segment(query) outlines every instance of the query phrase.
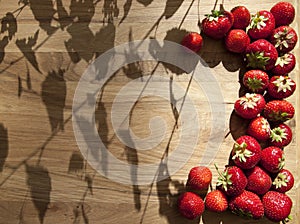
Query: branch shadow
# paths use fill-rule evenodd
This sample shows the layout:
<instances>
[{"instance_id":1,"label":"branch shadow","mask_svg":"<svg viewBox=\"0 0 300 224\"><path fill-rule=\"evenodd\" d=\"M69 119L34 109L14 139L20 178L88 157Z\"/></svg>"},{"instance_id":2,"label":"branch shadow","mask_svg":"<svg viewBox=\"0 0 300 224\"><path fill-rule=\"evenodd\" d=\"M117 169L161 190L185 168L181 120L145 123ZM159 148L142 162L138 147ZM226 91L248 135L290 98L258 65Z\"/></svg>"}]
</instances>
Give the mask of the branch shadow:
<instances>
[{"instance_id":1,"label":"branch shadow","mask_svg":"<svg viewBox=\"0 0 300 224\"><path fill-rule=\"evenodd\" d=\"M48 73L47 77L46 77L41 86L41 96L42 100L46 107L52 132L59 130L64 131L64 112L66 96L67 87L66 84L64 77L65 70L64 69L60 69L57 71L53 71Z\"/></svg>"},{"instance_id":2,"label":"branch shadow","mask_svg":"<svg viewBox=\"0 0 300 224\"><path fill-rule=\"evenodd\" d=\"M25 164L27 176L27 184L30 190L31 199L32 199L34 205L37 210L39 215L39 219L41 224L44 223L44 219L50 203L50 196L52 188L51 185L51 178L48 171L45 167L39 165L33 166L26 164Z\"/></svg>"},{"instance_id":3,"label":"branch shadow","mask_svg":"<svg viewBox=\"0 0 300 224\"><path fill-rule=\"evenodd\" d=\"M0 63L2 62L5 56L5 48L8 44L9 42L9 38L8 36L4 36L0 42Z\"/></svg>"},{"instance_id":4,"label":"branch shadow","mask_svg":"<svg viewBox=\"0 0 300 224\"><path fill-rule=\"evenodd\" d=\"M5 124L0 123L0 172L1 174L4 168L5 162L7 158L9 150L8 129L3 125Z\"/></svg>"}]
</instances>

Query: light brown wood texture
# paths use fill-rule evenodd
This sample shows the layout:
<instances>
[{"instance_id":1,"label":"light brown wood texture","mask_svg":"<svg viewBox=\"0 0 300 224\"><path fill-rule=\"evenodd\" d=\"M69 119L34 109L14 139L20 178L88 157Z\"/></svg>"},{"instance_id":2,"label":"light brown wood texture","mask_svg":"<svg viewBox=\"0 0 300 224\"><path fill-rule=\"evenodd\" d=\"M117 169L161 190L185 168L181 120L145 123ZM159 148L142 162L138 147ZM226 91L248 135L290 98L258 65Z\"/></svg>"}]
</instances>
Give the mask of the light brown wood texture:
<instances>
[{"instance_id":1,"label":"light brown wood texture","mask_svg":"<svg viewBox=\"0 0 300 224\"><path fill-rule=\"evenodd\" d=\"M228 212L224 214L216 214L206 211L199 220L190 221L181 217L176 208L176 201L179 193L184 191L188 172L192 167L198 165L207 146L212 126L209 103L202 89L193 81L189 86L190 75L184 74L163 63L145 61L123 67L106 83L95 111L96 124L100 136L109 151L118 159L126 163L139 165L143 164L160 163L167 149L170 155L180 140L180 124L173 130L176 119L169 101L158 97L144 97L137 102L130 115L130 125L135 134L142 138L150 135L149 122L155 116L161 116L167 125L166 134L162 142L156 147L147 151L136 150L126 147L116 136L112 127L110 115L114 99L123 86L136 78L154 73L180 84L193 101L197 110L201 124L196 150L186 164L174 174L161 181L146 185L121 184L103 176L90 166L81 154L74 135L72 123L72 103L78 81L90 63L98 56L115 46L131 41L152 38L160 40L167 39L178 43L186 32L191 31L199 32L198 19L202 20L213 7L214 1L169 0L29 0L30 5L24 5L28 0L13 1L0 0L0 18L9 20L11 25L0 34L0 161L0 224L71 223L91 223L170 224L193 223L215 224L248 223L265 224L270 222L265 219L256 221L238 217ZM223 141L215 158L209 165L213 173L213 188L217 178L214 162L222 169L228 162L229 155L235 137L242 134L244 127L232 113L234 102L239 95L239 72L241 65L241 58L226 51L222 42L204 38L204 48L199 53L214 73L222 91L226 108L226 130L219 130L218 134L224 136ZM299 161L300 157L298 150L299 140L299 89L289 100L295 105L297 112L295 118L289 121L294 133L293 141L286 149L286 168L292 171L296 179L294 188L288 194L293 199L292 224L300 223ZM238 0L240 1L225 1L226 10L238 5L246 5L252 13L260 9L269 9L275 4L275 0L255 1ZM290 75L299 82L299 50L298 45L294 51L298 59L297 67ZM164 162L157 172L157 176L168 175L168 162ZM297 21L300 21L300 17L298 13L292 25L299 33ZM297 0L288 0L297 8L299 12L300 8ZM169 91L170 82L165 82L166 88L159 91ZM136 177L132 174L132 183Z\"/></svg>"}]
</instances>

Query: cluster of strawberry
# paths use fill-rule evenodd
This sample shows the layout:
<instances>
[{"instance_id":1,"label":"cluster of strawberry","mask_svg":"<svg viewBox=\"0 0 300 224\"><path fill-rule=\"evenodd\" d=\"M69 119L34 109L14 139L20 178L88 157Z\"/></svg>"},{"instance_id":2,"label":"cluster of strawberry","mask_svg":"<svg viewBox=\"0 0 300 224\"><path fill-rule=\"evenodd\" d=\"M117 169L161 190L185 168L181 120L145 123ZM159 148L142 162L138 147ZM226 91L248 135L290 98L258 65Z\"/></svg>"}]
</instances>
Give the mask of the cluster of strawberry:
<instances>
[{"instance_id":1,"label":"cluster of strawberry","mask_svg":"<svg viewBox=\"0 0 300 224\"><path fill-rule=\"evenodd\" d=\"M292 206L292 199L285 193L294 186L294 178L291 172L284 167L285 163L284 149L292 140L292 131L286 122L294 117L295 111L294 106L285 99L295 93L296 83L288 74L295 68L296 59L292 51L296 45L298 38L296 32L290 25L295 17L295 9L289 2L278 2L269 10L260 10L252 16L246 7L240 6L233 8L230 12L225 10L221 4L220 11L213 10L211 15L202 20L202 33L214 39L224 39L227 50L242 55L248 68L244 74L241 83L247 93L238 99L234 105L234 112L248 124L247 132L235 140L230 156L231 164L227 165L222 173L218 170L219 176L215 190L210 191L205 197L205 202L195 193L187 192L180 196L178 202L179 210L185 217L193 219L201 215L205 208L215 212L222 212L228 209L236 214L257 219L264 217L274 222L285 222L289 220ZM192 190L202 190L207 189L211 180L211 173L207 167L194 167L190 172L187 184ZM199 51L204 43L200 34L194 32L186 35L181 44L195 52Z\"/></svg>"}]
</instances>

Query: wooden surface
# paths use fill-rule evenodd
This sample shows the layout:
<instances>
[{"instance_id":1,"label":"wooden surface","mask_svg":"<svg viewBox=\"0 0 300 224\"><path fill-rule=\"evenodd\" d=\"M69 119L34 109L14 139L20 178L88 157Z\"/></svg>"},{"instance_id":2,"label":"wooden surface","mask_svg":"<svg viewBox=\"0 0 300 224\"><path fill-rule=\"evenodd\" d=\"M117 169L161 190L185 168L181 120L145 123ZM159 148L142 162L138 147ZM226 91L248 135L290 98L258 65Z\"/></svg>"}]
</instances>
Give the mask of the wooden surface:
<instances>
[{"instance_id":1,"label":"wooden surface","mask_svg":"<svg viewBox=\"0 0 300 224\"><path fill-rule=\"evenodd\" d=\"M187 31L198 31L198 18L202 19L213 7L213 2L201 1L199 6L198 1L186 0L94 0L77 1L65 0L30 0L30 5L23 6L24 0L18 6L17 1L0 0L0 16L2 21L10 21L7 29L2 29L0 40L0 140L0 224L35 223L152 223L204 223L208 224L251 223L270 223L264 219L259 221L245 220L228 213L222 214L204 213L200 220L188 221L180 216L176 209L176 200L179 193L183 191L189 169L198 164L208 141L211 126L208 102L200 88L192 83L187 93L194 101L202 123L197 149L182 169L164 180L156 183L140 186L121 184L104 177L91 168L81 155L74 136L72 124L72 102L77 83L87 67L98 55L115 46L129 41L149 38L164 39L178 42ZM125 147L115 135L111 125L110 114L113 100L122 86L141 75L148 75L153 71L169 79L172 75L174 83L179 80L184 89L188 87L189 76L163 63L143 62L129 65L119 71L106 84L96 109L96 120L99 135L111 153L120 160L132 164L159 163L164 154L176 119L169 102L160 98L143 98L138 101L131 115L131 126L136 135L143 137L149 135L148 123L153 116L161 115L168 125L166 138L155 148L149 151L139 151ZM216 163L221 167L227 164L234 137L241 133L239 122L236 117L232 115L233 103L239 95L239 80L240 59L226 52L221 41L216 42L206 38L204 47L200 54L215 74L222 89L226 106L226 130L219 133L225 137L214 162L209 165L214 173L214 184L217 177L212 164ZM296 117L289 122L294 132L293 142L286 149L286 168L290 169L296 177L295 187L288 193L293 198L293 224L300 223L299 165L300 157L298 151L300 129L296 124L299 120L298 111ZM236 5L245 5L253 12L259 9L270 9L275 0L253 1L238 0L240 1L225 1L225 8L230 9ZM157 175L168 175L168 163L162 163ZM299 50L297 45L298 65L291 75L299 82ZM297 94L288 99L299 109L299 88ZM180 136L177 130L171 140L170 152ZM289 0L298 9L298 0ZM297 23L292 24L297 30ZM299 21L299 13L295 21Z\"/></svg>"}]
</instances>

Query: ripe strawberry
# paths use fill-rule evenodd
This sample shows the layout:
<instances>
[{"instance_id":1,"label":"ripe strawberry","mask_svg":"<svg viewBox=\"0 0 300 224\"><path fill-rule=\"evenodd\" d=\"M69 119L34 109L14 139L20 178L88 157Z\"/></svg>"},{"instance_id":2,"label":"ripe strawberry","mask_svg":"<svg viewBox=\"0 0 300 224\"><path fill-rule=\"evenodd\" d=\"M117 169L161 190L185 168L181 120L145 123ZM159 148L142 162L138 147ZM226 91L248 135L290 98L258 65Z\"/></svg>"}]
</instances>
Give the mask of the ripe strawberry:
<instances>
[{"instance_id":1,"label":"ripe strawberry","mask_svg":"<svg viewBox=\"0 0 300 224\"><path fill-rule=\"evenodd\" d=\"M268 91L269 95L276 99L282 99L286 98L290 96L294 93L296 88L296 84L295 81L288 76L273 76L270 80L270 82L268 86Z\"/></svg>"},{"instance_id":2,"label":"ripe strawberry","mask_svg":"<svg viewBox=\"0 0 300 224\"><path fill-rule=\"evenodd\" d=\"M284 152L279 148L274 146L270 146L262 150L261 155L260 165L266 170L271 173L275 173L280 171L284 166L285 165L285 161Z\"/></svg>"},{"instance_id":3,"label":"ripe strawberry","mask_svg":"<svg viewBox=\"0 0 300 224\"><path fill-rule=\"evenodd\" d=\"M225 11L222 5L221 5L219 10L212 10L212 13L208 15L203 19L201 24L202 26L202 31L208 36L214 39L222 39L227 33L231 28L233 23L233 16L231 12Z\"/></svg>"},{"instance_id":4,"label":"ripe strawberry","mask_svg":"<svg viewBox=\"0 0 300 224\"><path fill-rule=\"evenodd\" d=\"M251 15L248 9L244 6L236 6L231 10L231 14L232 12L234 18L233 29L241 29L245 30L249 24L250 22Z\"/></svg>"},{"instance_id":5,"label":"ripe strawberry","mask_svg":"<svg viewBox=\"0 0 300 224\"><path fill-rule=\"evenodd\" d=\"M180 195L178 199L178 208L180 213L185 217L189 219L194 219L200 216L201 216L204 211L205 207L204 202L201 197L194 193L190 192L185 192Z\"/></svg>"},{"instance_id":6,"label":"ripe strawberry","mask_svg":"<svg viewBox=\"0 0 300 224\"><path fill-rule=\"evenodd\" d=\"M275 19L271 12L270 12L266 10L262 10L260 11L259 11L251 17L250 23L246 30L248 34L251 38L255 40L259 39L263 39L268 38L271 34L275 27Z\"/></svg>"},{"instance_id":7,"label":"ripe strawberry","mask_svg":"<svg viewBox=\"0 0 300 224\"><path fill-rule=\"evenodd\" d=\"M277 2L270 10L270 11L273 15L275 19L276 25L276 27L284 25L288 25L292 23L295 17L295 9L293 5L291 3L287 2Z\"/></svg>"},{"instance_id":8,"label":"ripe strawberry","mask_svg":"<svg viewBox=\"0 0 300 224\"><path fill-rule=\"evenodd\" d=\"M246 187L247 190L259 195L263 195L269 191L269 190L272 186L272 180L268 173L258 166L255 166L254 168L246 172L246 175L248 179L248 183Z\"/></svg>"},{"instance_id":9,"label":"ripe strawberry","mask_svg":"<svg viewBox=\"0 0 300 224\"><path fill-rule=\"evenodd\" d=\"M250 70L245 73L243 77L243 83L245 87L249 90L254 93L263 93L266 89L269 83L269 77L267 73L261 70L255 69L254 70Z\"/></svg>"},{"instance_id":10,"label":"ripe strawberry","mask_svg":"<svg viewBox=\"0 0 300 224\"><path fill-rule=\"evenodd\" d=\"M223 192L219 190L213 190L206 195L205 201L205 205L206 209L207 209L214 212L223 212L227 210L228 206L228 202L227 197L224 192Z\"/></svg>"},{"instance_id":11,"label":"ripe strawberry","mask_svg":"<svg viewBox=\"0 0 300 224\"><path fill-rule=\"evenodd\" d=\"M273 184L272 189L279 192L284 193L290 190L294 185L294 177L292 173L288 170L286 169L282 169L277 175L273 182Z\"/></svg>"},{"instance_id":12,"label":"ripe strawberry","mask_svg":"<svg viewBox=\"0 0 300 224\"><path fill-rule=\"evenodd\" d=\"M284 122L294 117L295 110L293 105L289 102L285 100L270 100L265 106L263 113L264 117L268 119L268 121L275 122Z\"/></svg>"},{"instance_id":13,"label":"ripe strawberry","mask_svg":"<svg viewBox=\"0 0 300 224\"><path fill-rule=\"evenodd\" d=\"M260 116L258 117L253 119L249 124L247 130L247 134L253 137L259 141L265 141L269 139L271 134L271 130L270 125L267 119L262 116Z\"/></svg>"},{"instance_id":14,"label":"ripe strawberry","mask_svg":"<svg viewBox=\"0 0 300 224\"><path fill-rule=\"evenodd\" d=\"M295 67L296 63L296 59L294 55L294 54L289 52L279 57L278 58L275 64L275 66L271 71L272 74L275 75L286 75L292 71Z\"/></svg>"},{"instance_id":15,"label":"ripe strawberry","mask_svg":"<svg viewBox=\"0 0 300 224\"><path fill-rule=\"evenodd\" d=\"M273 191L269 191L263 196L262 201L264 207L266 219L267 217L270 221L277 222L284 221L282 222L288 221L292 206L292 201L288 195L279 192Z\"/></svg>"},{"instance_id":16,"label":"ripe strawberry","mask_svg":"<svg viewBox=\"0 0 300 224\"><path fill-rule=\"evenodd\" d=\"M245 188L247 184L247 179L244 173L243 174L243 170L236 166L227 166L223 172L219 172L217 166L216 168L218 172L219 175L217 183L217 188L222 191L228 196L236 196L242 193Z\"/></svg>"},{"instance_id":17,"label":"ripe strawberry","mask_svg":"<svg viewBox=\"0 0 300 224\"><path fill-rule=\"evenodd\" d=\"M297 33L296 32L292 27L286 26L280 26L273 30L270 36L270 41L275 47L280 54L286 53L289 52L294 49L297 43L298 39Z\"/></svg>"},{"instance_id":18,"label":"ripe strawberry","mask_svg":"<svg viewBox=\"0 0 300 224\"><path fill-rule=\"evenodd\" d=\"M188 176L187 185L188 186L192 189L197 190L207 190L210 185L212 178L212 174L211 170L207 167L203 166L196 166L191 169Z\"/></svg>"},{"instance_id":19,"label":"ripe strawberry","mask_svg":"<svg viewBox=\"0 0 300 224\"><path fill-rule=\"evenodd\" d=\"M195 52L196 52L200 51L203 45L203 39L201 35L199 33L195 32L191 32L187 34L186 34L182 40L181 43L182 45Z\"/></svg>"},{"instance_id":20,"label":"ripe strawberry","mask_svg":"<svg viewBox=\"0 0 300 224\"><path fill-rule=\"evenodd\" d=\"M271 146L275 146L281 148L283 148L289 144L292 140L293 134L291 128L286 124L283 123L279 124L272 129L271 132L269 143Z\"/></svg>"},{"instance_id":21,"label":"ripe strawberry","mask_svg":"<svg viewBox=\"0 0 300 224\"><path fill-rule=\"evenodd\" d=\"M275 65L276 61L278 57L278 53L276 49L271 43L264 39L259 39L249 44L245 51L246 53L247 66L256 69L271 70Z\"/></svg>"},{"instance_id":22,"label":"ripe strawberry","mask_svg":"<svg viewBox=\"0 0 300 224\"><path fill-rule=\"evenodd\" d=\"M255 93L246 93L245 95L241 97L235 102L234 107L236 113L243 118L248 119L252 119L256 117L257 115L261 113L264 108L266 103L263 96L259 94Z\"/></svg>"},{"instance_id":23,"label":"ripe strawberry","mask_svg":"<svg viewBox=\"0 0 300 224\"><path fill-rule=\"evenodd\" d=\"M229 203L229 209L234 213L243 216L250 217L254 219L259 219L263 217L264 213L264 208L262 202L257 194L254 193L246 190L245 190L238 196L233 198Z\"/></svg>"},{"instance_id":24,"label":"ripe strawberry","mask_svg":"<svg viewBox=\"0 0 300 224\"><path fill-rule=\"evenodd\" d=\"M246 49L247 47L250 43L250 39L249 37L244 30L240 29L233 29L229 31L225 38L225 45L227 50L236 53L243 53Z\"/></svg>"},{"instance_id":25,"label":"ripe strawberry","mask_svg":"<svg viewBox=\"0 0 300 224\"><path fill-rule=\"evenodd\" d=\"M233 148L231 153L233 162L239 167L242 169L250 169L254 167L259 162L260 158L261 151L261 147L257 140L250 136L245 135L240 137L239 137L234 144Z\"/></svg>"}]
</instances>

